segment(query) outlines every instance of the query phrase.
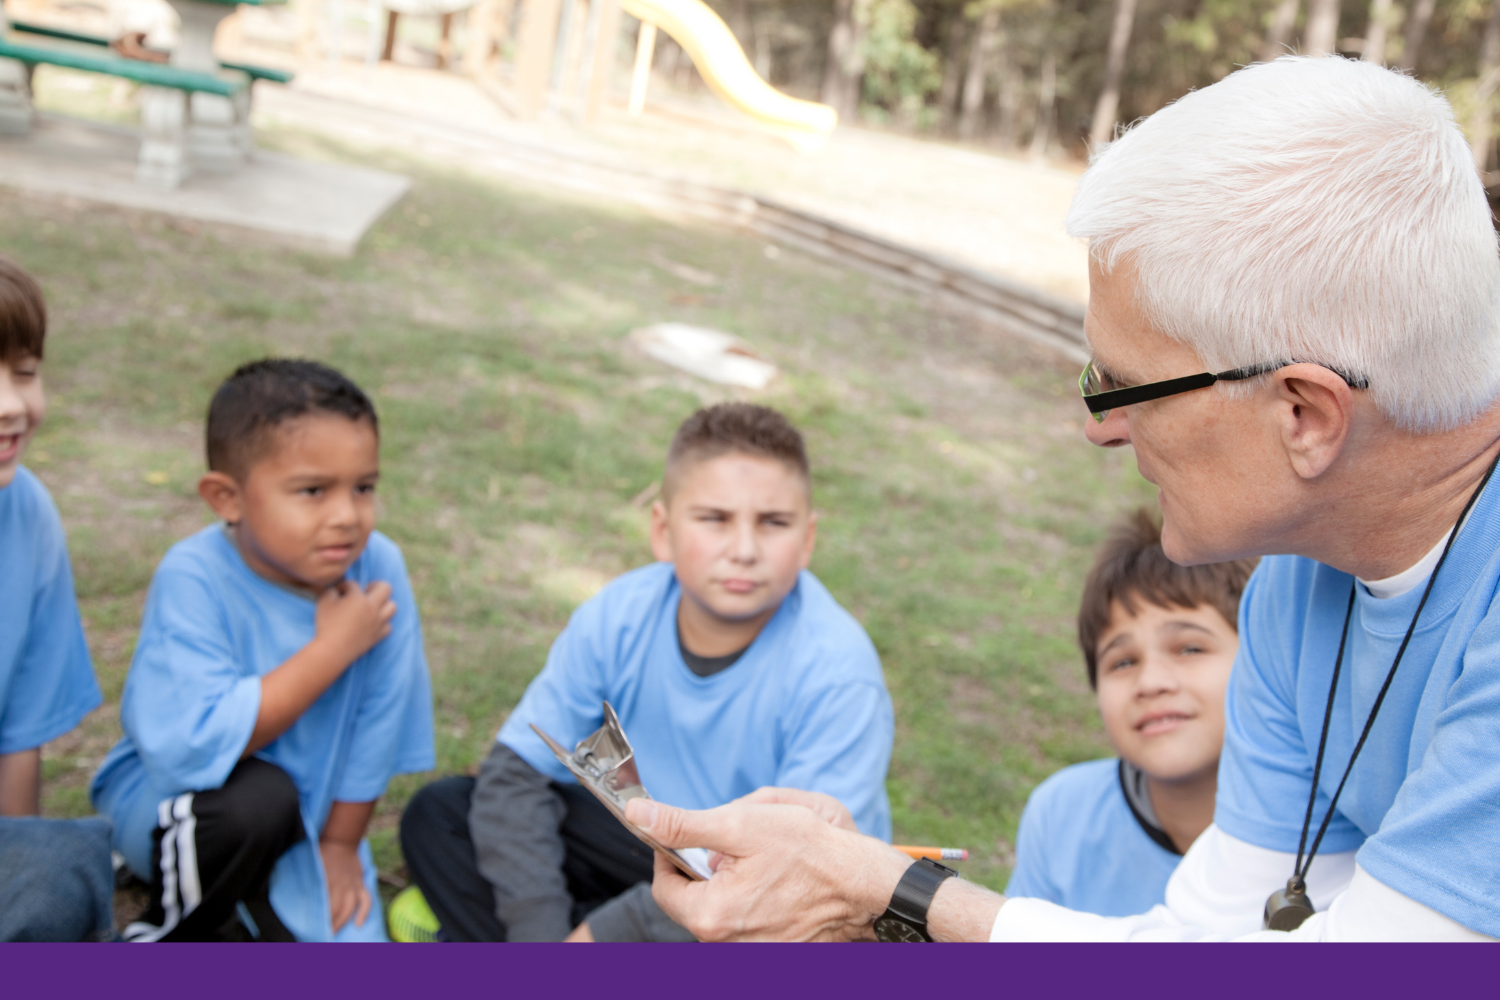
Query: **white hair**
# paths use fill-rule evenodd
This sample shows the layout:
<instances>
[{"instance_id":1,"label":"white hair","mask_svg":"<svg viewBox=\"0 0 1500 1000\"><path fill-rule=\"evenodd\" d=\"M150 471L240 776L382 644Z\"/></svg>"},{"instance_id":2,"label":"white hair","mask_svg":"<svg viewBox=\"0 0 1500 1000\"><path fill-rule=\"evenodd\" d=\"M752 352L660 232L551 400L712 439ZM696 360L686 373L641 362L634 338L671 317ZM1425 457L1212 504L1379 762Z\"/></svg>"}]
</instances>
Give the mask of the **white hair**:
<instances>
[{"instance_id":1,"label":"white hair","mask_svg":"<svg viewBox=\"0 0 1500 1000\"><path fill-rule=\"evenodd\" d=\"M1474 420L1500 393L1500 257L1490 211L1470 150L1443 95L1413 79L1372 64L1335 57L1286 57L1237 71L1215 85L1189 94L1136 125L1095 155L1066 218L1069 234L1090 239L1090 254L1105 272L1122 263L1134 270L1137 300L1146 318L1167 335L1194 348L1214 371L1284 360L1313 361L1368 380L1371 401L1398 426L1418 433L1451 429Z\"/></svg>"}]
</instances>

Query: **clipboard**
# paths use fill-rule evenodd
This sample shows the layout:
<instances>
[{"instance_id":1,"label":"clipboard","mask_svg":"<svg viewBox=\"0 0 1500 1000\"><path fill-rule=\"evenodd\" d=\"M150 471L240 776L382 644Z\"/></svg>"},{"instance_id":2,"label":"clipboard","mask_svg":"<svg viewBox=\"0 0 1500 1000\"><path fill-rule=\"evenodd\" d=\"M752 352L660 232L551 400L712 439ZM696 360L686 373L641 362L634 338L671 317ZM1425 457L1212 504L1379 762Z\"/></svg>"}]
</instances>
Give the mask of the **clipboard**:
<instances>
[{"instance_id":1,"label":"clipboard","mask_svg":"<svg viewBox=\"0 0 1500 1000\"><path fill-rule=\"evenodd\" d=\"M634 759L634 753L612 706L604 701L604 725L584 739L570 752L533 723L531 727L566 768L636 837L664 856L692 880L706 880L713 875L708 863L708 852L702 848L673 849L662 846L649 835L626 819L625 806L630 799L652 799L641 783Z\"/></svg>"}]
</instances>

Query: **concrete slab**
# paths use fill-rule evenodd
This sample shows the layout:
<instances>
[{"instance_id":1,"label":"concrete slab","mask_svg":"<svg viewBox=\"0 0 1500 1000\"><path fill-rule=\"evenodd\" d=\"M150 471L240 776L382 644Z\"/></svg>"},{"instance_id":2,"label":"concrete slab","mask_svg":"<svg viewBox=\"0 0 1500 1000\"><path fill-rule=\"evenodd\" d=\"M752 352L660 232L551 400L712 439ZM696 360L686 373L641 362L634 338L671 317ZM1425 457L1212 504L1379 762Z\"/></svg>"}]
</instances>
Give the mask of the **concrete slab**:
<instances>
[{"instance_id":1,"label":"concrete slab","mask_svg":"<svg viewBox=\"0 0 1500 1000\"><path fill-rule=\"evenodd\" d=\"M163 191L137 183L135 176L141 137L131 130L42 114L28 136L0 136L0 185L127 207L262 233L296 247L342 256L351 256L364 233L411 185L407 177L368 168L306 161L258 149L249 165L229 173L194 172L178 190Z\"/></svg>"}]
</instances>

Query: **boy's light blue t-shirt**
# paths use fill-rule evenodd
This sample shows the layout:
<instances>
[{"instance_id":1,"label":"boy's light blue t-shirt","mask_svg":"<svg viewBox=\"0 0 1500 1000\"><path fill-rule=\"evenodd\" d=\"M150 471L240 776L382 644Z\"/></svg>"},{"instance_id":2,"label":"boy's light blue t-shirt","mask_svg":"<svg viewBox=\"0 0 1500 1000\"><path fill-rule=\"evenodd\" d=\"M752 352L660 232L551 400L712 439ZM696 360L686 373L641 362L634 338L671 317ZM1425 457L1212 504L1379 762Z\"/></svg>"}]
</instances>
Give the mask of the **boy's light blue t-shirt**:
<instances>
[{"instance_id":1,"label":"boy's light blue t-shirt","mask_svg":"<svg viewBox=\"0 0 1500 1000\"><path fill-rule=\"evenodd\" d=\"M1181 858L1152 839L1133 815L1120 784L1117 759L1084 762L1063 769L1042 782L1029 797L1021 818L1016 843L1016 864L1004 895L1042 899L1073 910L1113 917L1140 914L1163 902L1167 883Z\"/></svg>"},{"instance_id":2,"label":"boy's light blue t-shirt","mask_svg":"<svg viewBox=\"0 0 1500 1000\"><path fill-rule=\"evenodd\" d=\"M1377 880L1476 931L1500 937L1500 617L1500 479L1482 494L1447 558L1319 852L1358 851L1357 862ZM1227 833L1261 847L1295 854L1306 807L1328 692L1353 578L1303 557L1280 556L1263 559L1244 592L1240 608L1240 645L1226 700L1227 727L1214 820ZM1316 831L1426 586L1426 581L1404 595L1380 601L1358 586L1309 840Z\"/></svg>"},{"instance_id":3,"label":"boy's light blue t-shirt","mask_svg":"<svg viewBox=\"0 0 1500 1000\"><path fill-rule=\"evenodd\" d=\"M884 784L893 741L893 714L877 653L861 626L808 571L801 573L798 582L748 650L733 665L708 677L695 676L681 658L675 621L681 592L671 563L656 563L623 575L578 609L497 737L543 774L563 783L574 780L528 725L534 723L569 748L603 725L602 701L611 702L634 749L642 782L656 800L695 810L716 807L765 785L830 793L848 808L862 832L890 840L890 810Z\"/></svg>"},{"instance_id":4,"label":"boy's light blue t-shirt","mask_svg":"<svg viewBox=\"0 0 1500 1000\"><path fill-rule=\"evenodd\" d=\"M72 730L103 700L94 675L78 609L64 531L58 513L47 490L29 470L19 466L11 483L0 491L0 755L34 749Z\"/></svg>"},{"instance_id":5,"label":"boy's light blue t-shirt","mask_svg":"<svg viewBox=\"0 0 1500 1000\"><path fill-rule=\"evenodd\" d=\"M315 604L311 599L263 579L248 567L221 525L215 524L173 546L157 569L148 594L141 631L121 702L122 738L103 763L90 788L95 806L115 821L115 845L138 876L149 878L157 802L172 795L221 787L247 745L260 708L261 677L283 663L315 637ZM255 755L282 767L298 787L307 838L285 852L272 874L271 903L286 926L300 941L384 940L384 923L367 842L359 850L373 907L362 928L349 921L336 937L332 934L325 880L317 847L318 835L334 801L365 802L380 797L392 776L434 767L431 693L418 612L400 550L377 531L346 575L354 583L389 582L397 609L390 634L342 674L287 731Z\"/></svg>"}]
</instances>

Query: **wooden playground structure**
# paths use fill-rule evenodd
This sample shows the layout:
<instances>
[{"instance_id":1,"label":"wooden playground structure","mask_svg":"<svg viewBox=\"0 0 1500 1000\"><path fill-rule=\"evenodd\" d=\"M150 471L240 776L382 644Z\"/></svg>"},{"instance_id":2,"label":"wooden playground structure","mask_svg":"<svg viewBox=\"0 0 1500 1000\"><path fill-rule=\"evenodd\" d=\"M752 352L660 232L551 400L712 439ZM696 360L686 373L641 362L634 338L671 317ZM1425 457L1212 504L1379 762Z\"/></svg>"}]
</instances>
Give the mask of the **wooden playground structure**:
<instances>
[{"instance_id":1,"label":"wooden playground structure","mask_svg":"<svg viewBox=\"0 0 1500 1000\"><path fill-rule=\"evenodd\" d=\"M621 14L640 21L628 107L631 115L640 115L646 100L653 50L659 30L673 38L694 63L704 81L724 101L801 149L817 149L838 122L832 107L791 97L774 89L757 74L728 26L702 0L483 0L469 7L466 0L370 0L368 62L378 49L391 58L397 13L437 14L442 20L439 66L447 65L452 16L456 10L467 9L467 37L461 68L517 118L530 121L553 109L586 124L597 120L609 90L623 27ZM383 27L375 7L378 2L390 13ZM342 0L332 0L332 17L337 21ZM341 51L336 37L329 45L332 52Z\"/></svg>"}]
</instances>

